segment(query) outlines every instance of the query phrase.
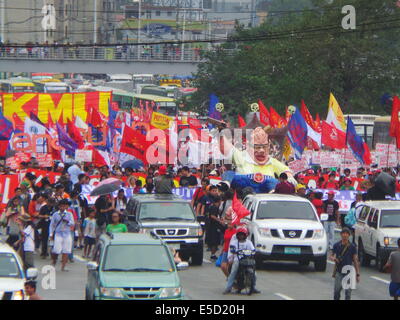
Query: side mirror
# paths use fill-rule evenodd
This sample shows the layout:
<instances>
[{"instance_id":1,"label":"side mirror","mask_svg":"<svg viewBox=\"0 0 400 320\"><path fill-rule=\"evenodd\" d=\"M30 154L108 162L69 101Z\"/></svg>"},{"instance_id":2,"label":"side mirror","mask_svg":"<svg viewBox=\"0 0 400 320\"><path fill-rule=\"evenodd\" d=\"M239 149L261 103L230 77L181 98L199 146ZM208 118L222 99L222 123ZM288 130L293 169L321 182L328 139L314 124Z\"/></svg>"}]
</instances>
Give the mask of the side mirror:
<instances>
[{"instance_id":1,"label":"side mirror","mask_svg":"<svg viewBox=\"0 0 400 320\"><path fill-rule=\"evenodd\" d=\"M177 267L176 265L178 271L180 271L188 269L189 266L188 262L183 261L179 263L178 262Z\"/></svg>"},{"instance_id":2,"label":"side mirror","mask_svg":"<svg viewBox=\"0 0 400 320\"><path fill-rule=\"evenodd\" d=\"M38 275L38 269L36 268L29 268L28 270L27 268L26 275L27 279L36 279Z\"/></svg>"},{"instance_id":3,"label":"side mirror","mask_svg":"<svg viewBox=\"0 0 400 320\"><path fill-rule=\"evenodd\" d=\"M328 221L329 217L329 215L325 213L322 213L320 216L320 220L323 221Z\"/></svg>"},{"instance_id":4,"label":"side mirror","mask_svg":"<svg viewBox=\"0 0 400 320\"><path fill-rule=\"evenodd\" d=\"M87 268L89 271L93 271L98 270L98 264L96 262L92 261L87 263Z\"/></svg>"}]
</instances>

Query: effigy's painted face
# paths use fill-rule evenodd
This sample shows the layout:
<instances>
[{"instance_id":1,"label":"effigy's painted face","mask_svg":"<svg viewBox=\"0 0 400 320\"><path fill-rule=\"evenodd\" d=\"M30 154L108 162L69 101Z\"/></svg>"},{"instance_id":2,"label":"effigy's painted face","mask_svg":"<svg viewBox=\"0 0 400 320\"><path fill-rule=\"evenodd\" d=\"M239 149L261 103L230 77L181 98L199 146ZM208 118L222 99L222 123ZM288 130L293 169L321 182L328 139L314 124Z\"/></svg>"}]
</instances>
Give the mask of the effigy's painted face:
<instances>
[{"instance_id":1,"label":"effigy's painted face","mask_svg":"<svg viewBox=\"0 0 400 320\"><path fill-rule=\"evenodd\" d=\"M259 128L254 129L253 134L252 132L250 147L249 145L248 151L253 160L259 165L264 165L268 162L269 158L269 145L268 136L264 130L262 128L258 127Z\"/></svg>"}]
</instances>

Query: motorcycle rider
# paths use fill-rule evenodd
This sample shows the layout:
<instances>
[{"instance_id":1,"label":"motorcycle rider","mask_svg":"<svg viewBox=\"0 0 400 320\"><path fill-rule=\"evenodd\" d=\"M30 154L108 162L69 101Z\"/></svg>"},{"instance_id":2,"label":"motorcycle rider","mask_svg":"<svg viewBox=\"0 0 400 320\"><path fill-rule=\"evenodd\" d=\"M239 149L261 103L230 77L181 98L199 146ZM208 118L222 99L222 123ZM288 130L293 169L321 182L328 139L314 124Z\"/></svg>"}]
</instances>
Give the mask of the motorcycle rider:
<instances>
[{"instance_id":1,"label":"motorcycle rider","mask_svg":"<svg viewBox=\"0 0 400 320\"><path fill-rule=\"evenodd\" d=\"M231 270L227 280L227 286L223 294L230 294L239 269L239 259L236 253L240 250L255 250L253 243L247 239L248 231L246 227L241 227L237 229L236 236L233 236L230 242L230 249L228 253L228 262L231 267ZM252 293L260 293L260 291L255 288L256 284L256 278L255 276L253 288L251 290ZM240 289L239 289L237 293L240 293Z\"/></svg>"}]
</instances>

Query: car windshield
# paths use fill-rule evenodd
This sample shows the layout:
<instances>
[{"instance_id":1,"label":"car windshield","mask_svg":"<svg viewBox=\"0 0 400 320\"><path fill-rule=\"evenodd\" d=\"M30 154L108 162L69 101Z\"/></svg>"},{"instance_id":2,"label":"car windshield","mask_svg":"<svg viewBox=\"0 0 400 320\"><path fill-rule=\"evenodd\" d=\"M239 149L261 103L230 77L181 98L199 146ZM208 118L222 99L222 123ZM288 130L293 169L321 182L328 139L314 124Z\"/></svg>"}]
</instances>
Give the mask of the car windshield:
<instances>
[{"instance_id":1,"label":"car windshield","mask_svg":"<svg viewBox=\"0 0 400 320\"><path fill-rule=\"evenodd\" d=\"M381 215L380 229L381 228L400 228L400 210L382 210Z\"/></svg>"},{"instance_id":2,"label":"car windshield","mask_svg":"<svg viewBox=\"0 0 400 320\"><path fill-rule=\"evenodd\" d=\"M305 202L285 201L264 201L259 204L257 215L257 219L292 219L313 220L317 220L314 212L310 204Z\"/></svg>"},{"instance_id":3,"label":"car windshield","mask_svg":"<svg viewBox=\"0 0 400 320\"><path fill-rule=\"evenodd\" d=\"M181 220L194 221L194 214L189 203L179 202L155 202L153 203L143 203L140 208L139 219L143 221L148 220Z\"/></svg>"},{"instance_id":4,"label":"car windshield","mask_svg":"<svg viewBox=\"0 0 400 320\"><path fill-rule=\"evenodd\" d=\"M167 247L160 245L112 245L108 246L103 266L103 271L137 272L170 272L174 271Z\"/></svg>"},{"instance_id":5,"label":"car windshield","mask_svg":"<svg viewBox=\"0 0 400 320\"><path fill-rule=\"evenodd\" d=\"M0 253L0 278L3 277L22 278L21 273L21 271L18 265L17 259L15 257L12 253Z\"/></svg>"}]
</instances>

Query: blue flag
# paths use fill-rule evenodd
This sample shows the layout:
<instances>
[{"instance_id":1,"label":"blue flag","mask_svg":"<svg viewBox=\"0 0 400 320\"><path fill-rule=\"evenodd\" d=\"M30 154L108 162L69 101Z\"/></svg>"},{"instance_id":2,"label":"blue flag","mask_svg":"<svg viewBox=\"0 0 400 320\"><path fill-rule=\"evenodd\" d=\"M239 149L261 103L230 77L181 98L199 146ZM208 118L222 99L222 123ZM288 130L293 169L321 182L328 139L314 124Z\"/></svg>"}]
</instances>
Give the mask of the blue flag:
<instances>
[{"instance_id":1,"label":"blue flag","mask_svg":"<svg viewBox=\"0 0 400 320\"><path fill-rule=\"evenodd\" d=\"M7 119L7 118L3 116L2 112L0 110L0 140L9 140L14 130L13 131L13 126L12 122Z\"/></svg>"},{"instance_id":2,"label":"blue flag","mask_svg":"<svg viewBox=\"0 0 400 320\"><path fill-rule=\"evenodd\" d=\"M113 110L111 105L111 101L109 99L108 101L108 110L109 116L108 121L107 123L109 127L114 128L115 128L114 121L116 119L117 115L118 112Z\"/></svg>"},{"instance_id":3,"label":"blue flag","mask_svg":"<svg viewBox=\"0 0 400 320\"><path fill-rule=\"evenodd\" d=\"M220 102L219 101L218 97L214 94L210 94L209 110L208 115L209 117L217 120L221 120L222 119L221 114L220 112L216 110L216 104Z\"/></svg>"},{"instance_id":4,"label":"blue flag","mask_svg":"<svg viewBox=\"0 0 400 320\"><path fill-rule=\"evenodd\" d=\"M56 125L58 134L58 140L61 147L65 148L65 149L68 154L74 154L75 150L78 149L78 145L77 144L68 134L57 121Z\"/></svg>"},{"instance_id":5,"label":"blue flag","mask_svg":"<svg viewBox=\"0 0 400 320\"><path fill-rule=\"evenodd\" d=\"M296 108L296 112L291 116L288 126L288 137L291 144L295 152L295 159L301 159L301 157L305 147L307 146L307 138L308 134L307 125L303 117L300 112L300 108Z\"/></svg>"},{"instance_id":6,"label":"blue flag","mask_svg":"<svg viewBox=\"0 0 400 320\"><path fill-rule=\"evenodd\" d=\"M365 163L364 158L365 151L364 146L364 142L362 138L356 133L356 130L354 125L350 117L348 116L347 122L346 141L347 146L349 147L355 157L359 162L363 164Z\"/></svg>"}]
</instances>

